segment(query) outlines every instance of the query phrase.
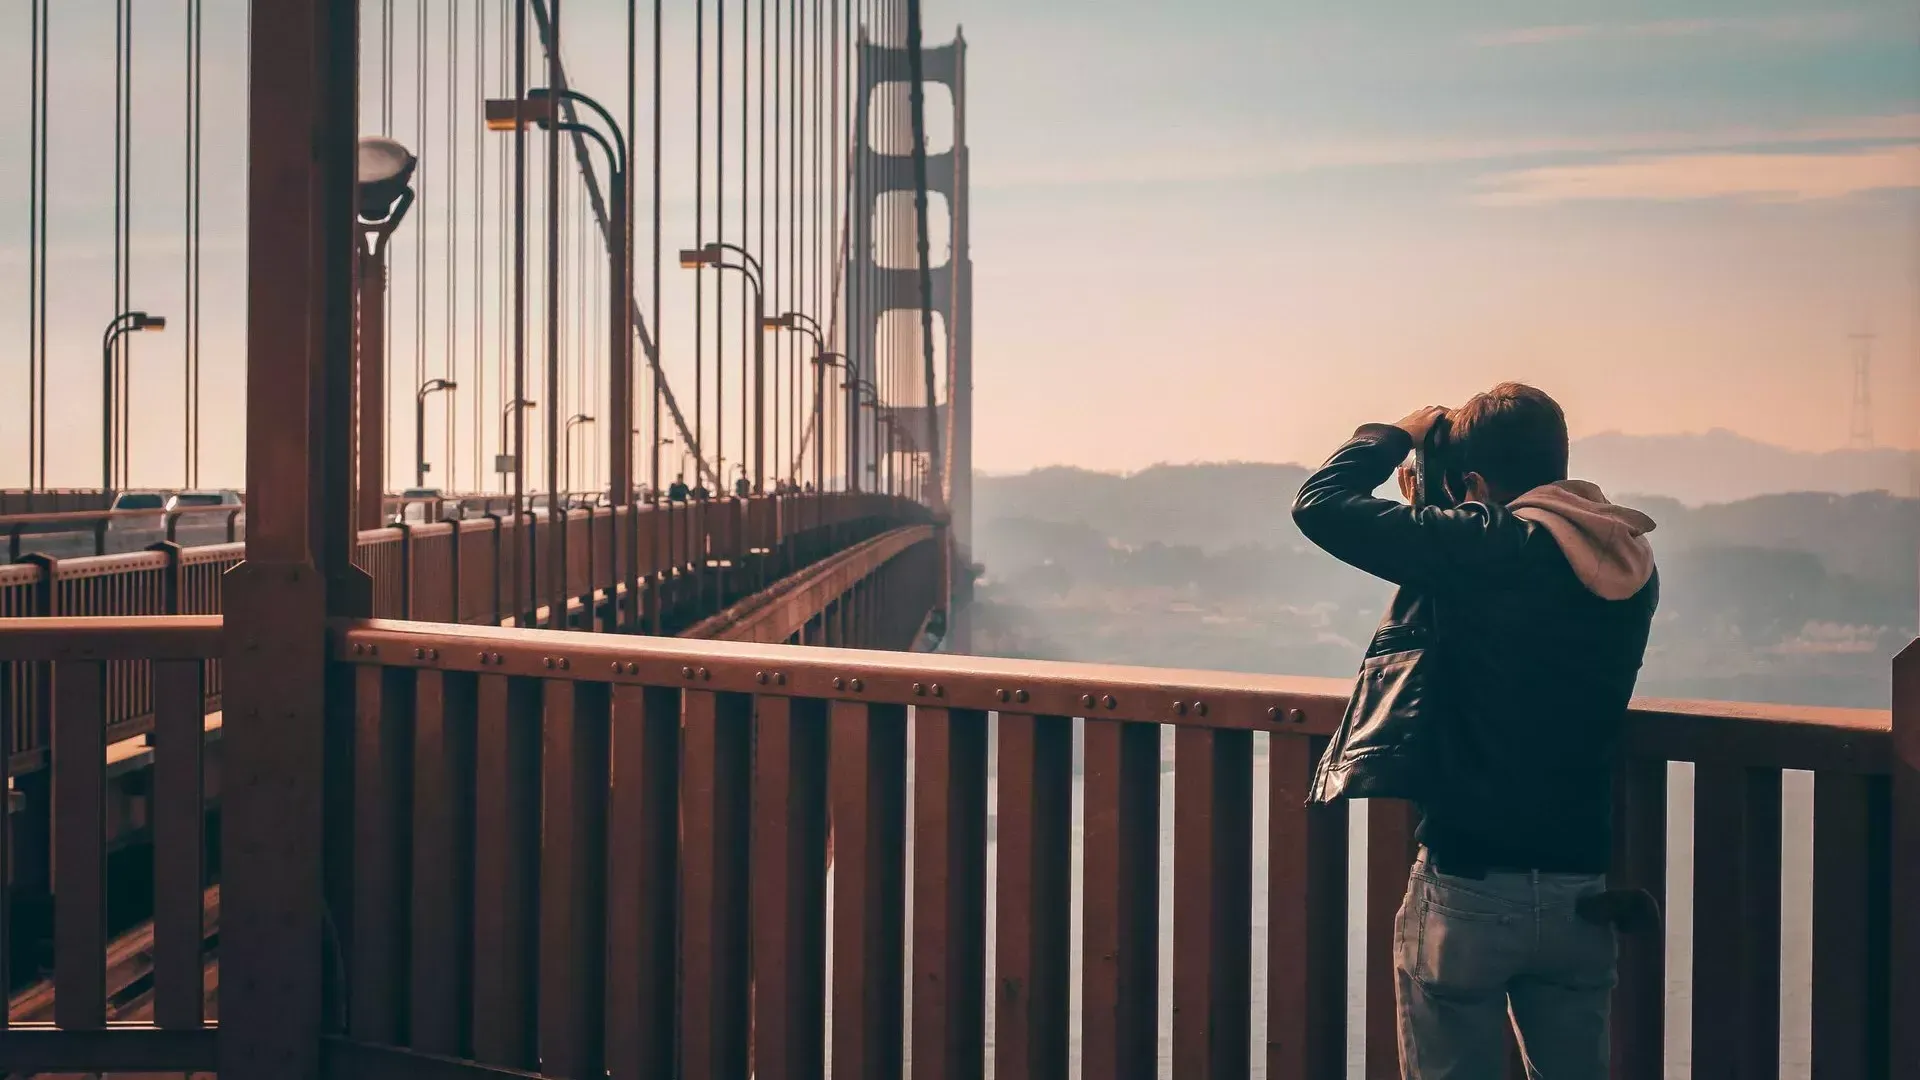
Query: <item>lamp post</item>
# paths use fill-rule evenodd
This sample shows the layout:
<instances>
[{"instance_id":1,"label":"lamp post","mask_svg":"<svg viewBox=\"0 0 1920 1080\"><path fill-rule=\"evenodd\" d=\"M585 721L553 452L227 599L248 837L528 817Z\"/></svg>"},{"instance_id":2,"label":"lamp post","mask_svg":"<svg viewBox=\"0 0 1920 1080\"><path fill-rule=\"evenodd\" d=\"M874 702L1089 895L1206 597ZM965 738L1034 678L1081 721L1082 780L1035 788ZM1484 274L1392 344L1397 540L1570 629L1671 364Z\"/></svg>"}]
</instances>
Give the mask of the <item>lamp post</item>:
<instances>
[{"instance_id":1,"label":"lamp post","mask_svg":"<svg viewBox=\"0 0 1920 1080\"><path fill-rule=\"evenodd\" d=\"M416 488L425 488L426 476L431 467L425 460L425 404L427 396L436 392L457 390L457 383L443 378L435 378L422 385L416 395Z\"/></svg>"},{"instance_id":2,"label":"lamp post","mask_svg":"<svg viewBox=\"0 0 1920 1080\"><path fill-rule=\"evenodd\" d=\"M414 155L398 142L378 136L359 139L357 155L358 204L356 213L359 321L356 364L357 437L356 528L375 528L382 524L382 501L385 485L385 329L386 253L388 242L414 200L411 178L418 163Z\"/></svg>"},{"instance_id":3,"label":"lamp post","mask_svg":"<svg viewBox=\"0 0 1920 1080\"><path fill-rule=\"evenodd\" d=\"M689 269L708 267L736 270L748 280L754 291L754 326L763 328L766 322L761 267L758 261L741 246L725 242L710 242L697 249L683 249L680 253L681 267ZM765 434L764 393L765 382L764 359L764 333L756 333L754 341L754 392L753 484L756 491L764 491L764 454ZM730 252L741 257L742 263L725 262L725 254Z\"/></svg>"},{"instance_id":4,"label":"lamp post","mask_svg":"<svg viewBox=\"0 0 1920 1080\"><path fill-rule=\"evenodd\" d=\"M821 328L815 319L802 312L790 311L777 316L765 318L762 323L763 329L780 330L796 330L807 334L814 340L815 352L812 362L815 369L815 380L813 410L813 424L816 442L815 459L815 490L824 491L824 453L826 436L823 421L824 372L827 365L825 358L832 355L845 359L841 354L828 352Z\"/></svg>"},{"instance_id":5,"label":"lamp post","mask_svg":"<svg viewBox=\"0 0 1920 1080\"><path fill-rule=\"evenodd\" d=\"M114 362L116 342L126 333L164 330L166 318L135 311L118 314L109 323L103 335L103 405L102 428L103 464L103 489L112 491L116 486L116 478L124 480L130 464L124 460L128 435L121 391L121 375Z\"/></svg>"},{"instance_id":6,"label":"lamp post","mask_svg":"<svg viewBox=\"0 0 1920 1080\"><path fill-rule=\"evenodd\" d=\"M846 366L850 377L841 387L851 392L854 398L853 413L849 420L849 473L856 476L861 471L860 460L861 424L859 409L863 403L871 407L875 416L873 445L877 452L878 446L879 397L876 387L868 380L854 376L850 366ZM869 468L874 472L877 491L879 474L877 463ZM852 482L857 491L859 482L857 478Z\"/></svg>"},{"instance_id":7,"label":"lamp post","mask_svg":"<svg viewBox=\"0 0 1920 1080\"><path fill-rule=\"evenodd\" d=\"M537 407L537 401L522 398L518 398L509 402L503 407L498 445L502 448L502 452L496 457L496 471L502 476L502 492L507 491L505 477L515 468L518 449L514 455L507 455L505 451L510 420L517 409L523 408L530 409Z\"/></svg>"},{"instance_id":8,"label":"lamp post","mask_svg":"<svg viewBox=\"0 0 1920 1080\"><path fill-rule=\"evenodd\" d=\"M529 89L524 99L490 99L485 102L485 120L488 130L510 132L529 124L584 136L598 144L608 157L610 169L608 227L610 342L611 461L609 478L615 505L625 505L632 499L632 443L626 434L632 426L631 272L631 248L627 201L628 146L621 127L602 105L589 96L570 89L556 91L545 87ZM607 128L605 134L593 126L561 118L559 102L575 103L593 112Z\"/></svg>"},{"instance_id":9,"label":"lamp post","mask_svg":"<svg viewBox=\"0 0 1920 1080\"><path fill-rule=\"evenodd\" d=\"M595 423L595 417L580 412L566 419L564 427L565 453L565 461L563 475L563 495L572 492L571 470L572 444L572 431L576 426Z\"/></svg>"}]
</instances>

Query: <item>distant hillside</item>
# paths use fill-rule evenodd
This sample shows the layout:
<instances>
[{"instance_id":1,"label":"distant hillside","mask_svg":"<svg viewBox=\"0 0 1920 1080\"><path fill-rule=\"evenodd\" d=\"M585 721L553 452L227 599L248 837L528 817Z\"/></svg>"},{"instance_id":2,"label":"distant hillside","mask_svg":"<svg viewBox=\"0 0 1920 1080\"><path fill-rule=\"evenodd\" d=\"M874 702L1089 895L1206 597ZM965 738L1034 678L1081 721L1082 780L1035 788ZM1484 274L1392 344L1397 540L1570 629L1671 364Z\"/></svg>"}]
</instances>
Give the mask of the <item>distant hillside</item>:
<instances>
[{"instance_id":1,"label":"distant hillside","mask_svg":"<svg viewBox=\"0 0 1920 1080\"><path fill-rule=\"evenodd\" d=\"M1877 491L1913 496L1916 475L1920 475L1920 455L1898 450L1845 450L1817 453L1787 450L1722 429L1700 434L1645 436L1606 433L1576 441L1572 453L1573 472L1612 491L1663 495L1691 505L1737 501L1760 495L1790 492L1829 492L1843 494Z\"/></svg>"}]
</instances>

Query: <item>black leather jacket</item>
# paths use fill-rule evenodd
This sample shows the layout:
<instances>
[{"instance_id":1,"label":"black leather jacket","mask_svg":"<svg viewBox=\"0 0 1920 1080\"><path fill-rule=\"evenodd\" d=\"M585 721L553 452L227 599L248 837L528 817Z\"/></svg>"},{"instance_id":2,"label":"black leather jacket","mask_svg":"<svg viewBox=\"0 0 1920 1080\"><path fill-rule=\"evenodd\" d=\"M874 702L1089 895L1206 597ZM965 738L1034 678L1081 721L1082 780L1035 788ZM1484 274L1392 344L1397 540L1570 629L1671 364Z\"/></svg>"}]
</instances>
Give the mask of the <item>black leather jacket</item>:
<instances>
[{"instance_id":1,"label":"black leather jacket","mask_svg":"<svg viewBox=\"0 0 1920 1080\"><path fill-rule=\"evenodd\" d=\"M1414 507L1373 496L1412 450L1412 438L1395 426L1362 427L1303 487L1293 507L1294 518L1305 537L1343 562L1402 587L1368 650L1355 704L1368 692L1368 668L1414 641L1427 655L1420 693L1390 704L1402 714L1388 745L1323 764L1343 773L1350 793L1363 796L1368 783L1416 759L1441 774L1417 799L1423 816L1418 835L1437 861L1475 867L1602 873L1609 862L1612 774L1619 734L1641 663L1658 594L1657 575L1628 600L1605 601L1583 586L1548 529L1499 507L1472 503L1448 510ZM1419 753L1396 755L1392 741L1432 739Z\"/></svg>"}]
</instances>

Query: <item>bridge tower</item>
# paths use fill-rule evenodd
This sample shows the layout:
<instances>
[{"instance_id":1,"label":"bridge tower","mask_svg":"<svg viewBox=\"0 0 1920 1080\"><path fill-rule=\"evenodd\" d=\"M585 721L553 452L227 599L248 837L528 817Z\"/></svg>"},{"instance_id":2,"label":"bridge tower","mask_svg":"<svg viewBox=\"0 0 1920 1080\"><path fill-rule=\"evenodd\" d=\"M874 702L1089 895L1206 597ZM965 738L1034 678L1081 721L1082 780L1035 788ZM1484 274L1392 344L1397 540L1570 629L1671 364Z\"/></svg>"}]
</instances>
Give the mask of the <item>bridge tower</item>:
<instances>
[{"instance_id":1,"label":"bridge tower","mask_svg":"<svg viewBox=\"0 0 1920 1080\"><path fill-rule=\"evenodd\" d=\"M909 117L905 109L876 106L878 100L906 101L910 72L907 48L872 41L863 34L859 44L849 216L851 233L845 270L848 363L858 377L879 384L875 374L887 359L881 347L881 326L891 311L920 311L922 300L910 214L901 213L907 229L886 229L875 222L888 208L888 196L898 192L910 198L915 188ZM969 167L965 119L965 40L958 31L952 44L921 49L922 82L947 85L953 102L952 147L927 157L927 189L945 196L950 252L943 262L932 252L930 307L943 318L946 362L944 402L887 401L880 404L903 430L926 432L926 407L940 406L945 504L951 515L953 540L963 556L971 550L972 408L971 268L969 234ZM849 443L855 474L865 483L878 456L870 438ZM847 415L856 415L857 395L848 390ZM875 127L881 127L882 147L875 146ZM917 351L909 370L921 371Z\"/></svg>"}]
</instances>

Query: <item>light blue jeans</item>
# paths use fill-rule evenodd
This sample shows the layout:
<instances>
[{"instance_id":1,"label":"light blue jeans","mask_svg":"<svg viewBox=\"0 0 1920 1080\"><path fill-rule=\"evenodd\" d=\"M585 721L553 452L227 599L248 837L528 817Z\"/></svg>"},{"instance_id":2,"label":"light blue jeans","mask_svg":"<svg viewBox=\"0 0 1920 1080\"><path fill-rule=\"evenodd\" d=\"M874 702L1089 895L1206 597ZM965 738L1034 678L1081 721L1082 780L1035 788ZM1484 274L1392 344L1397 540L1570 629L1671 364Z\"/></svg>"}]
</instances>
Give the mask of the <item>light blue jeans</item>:
<instances>
[{"instance_id":1,"label":"light blue jeans","mask_svg":"<svg viewBox=\"0 0 1920 1080\"><path fill-rule=\"evenodd\" d=\"M1604 1080L1609 1075L1609 1002L1616 979L1617 950L1613 929L1580 920L1574 909L1577 898L1606 888L1603 875L1489 873L1483 878L1452 877L1430 869L1424 849L1415 863L1395 927L1396 998L1402 1074L1405 1080L1497 1080L1505 1075L1508 1022L1518 1034L1530 1080Z\"/></svg>"}]
</instances>

